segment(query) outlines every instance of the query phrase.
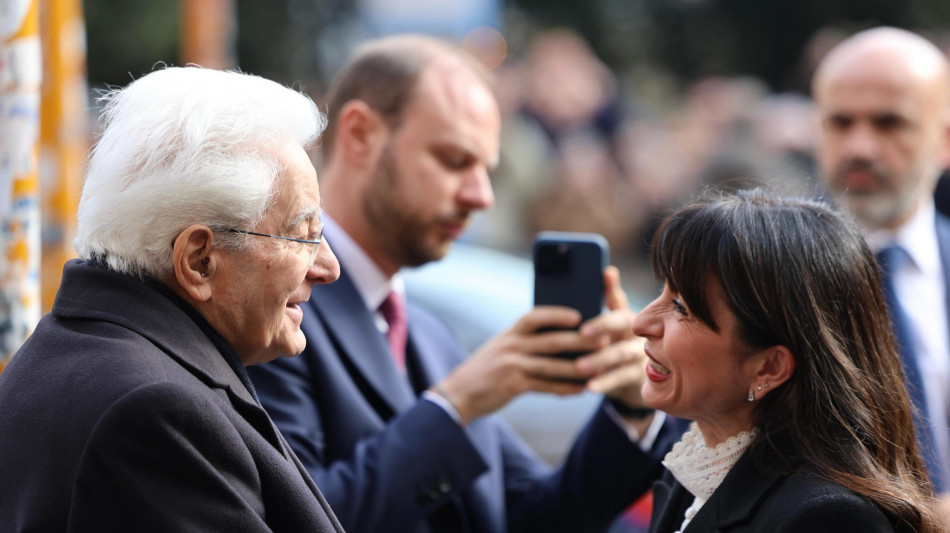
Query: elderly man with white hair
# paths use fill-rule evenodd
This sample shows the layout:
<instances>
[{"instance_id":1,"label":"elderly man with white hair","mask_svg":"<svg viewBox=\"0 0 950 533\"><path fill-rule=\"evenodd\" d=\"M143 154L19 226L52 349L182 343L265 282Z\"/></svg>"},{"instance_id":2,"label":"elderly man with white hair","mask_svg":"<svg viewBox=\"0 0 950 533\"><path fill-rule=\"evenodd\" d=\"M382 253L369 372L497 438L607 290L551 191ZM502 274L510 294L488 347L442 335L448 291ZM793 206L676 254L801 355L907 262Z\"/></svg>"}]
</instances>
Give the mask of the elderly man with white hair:
<instances>
[{"instance_id":1,"label":"elderly man with white hair","mask_svg":"<svg viewBox=\"0 0 950 533\"><path fill-rule=\"evenodd\" d=\"M343 531L323 497L259 403L244 367L300 353L306 342L300 328L301 308L315 284L332 282L340 275L337 260L322 239L321 204L316 174L304 148L321 134L326 120L308 97L270 81L245 74L193 68L168 68L151 73L105 97L104 132L91 156L79 210L76 246L80 259L67 263L54 306L0 376L0 519L3 531Z\"/></svg>"}]
</instances>

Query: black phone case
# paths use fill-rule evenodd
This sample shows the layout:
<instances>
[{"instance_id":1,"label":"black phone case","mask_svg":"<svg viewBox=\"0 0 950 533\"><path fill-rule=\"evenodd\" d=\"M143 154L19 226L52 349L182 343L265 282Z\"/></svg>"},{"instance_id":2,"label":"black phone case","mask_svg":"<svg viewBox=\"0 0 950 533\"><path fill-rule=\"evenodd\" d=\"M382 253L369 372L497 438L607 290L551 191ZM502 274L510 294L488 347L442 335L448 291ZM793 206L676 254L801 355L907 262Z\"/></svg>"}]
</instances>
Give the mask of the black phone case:
<instances>
[{"instance_id":1,"label":"black phone case","mask_svg":"<svg viewBox=\"0 0 950 533\"><path fill-rule=\"evenodd\" d=\"M609 247L605 238L598 234L565 232L541 232L536 236L533 247L533 258L535 278L534 291L534 305L554 305L574 308L581 313L583 322L600 314L602 310L604 289L603 272L608 263ZM561 354L567 357L575 357L580 354Z\"/></svg>"}]
</instances>

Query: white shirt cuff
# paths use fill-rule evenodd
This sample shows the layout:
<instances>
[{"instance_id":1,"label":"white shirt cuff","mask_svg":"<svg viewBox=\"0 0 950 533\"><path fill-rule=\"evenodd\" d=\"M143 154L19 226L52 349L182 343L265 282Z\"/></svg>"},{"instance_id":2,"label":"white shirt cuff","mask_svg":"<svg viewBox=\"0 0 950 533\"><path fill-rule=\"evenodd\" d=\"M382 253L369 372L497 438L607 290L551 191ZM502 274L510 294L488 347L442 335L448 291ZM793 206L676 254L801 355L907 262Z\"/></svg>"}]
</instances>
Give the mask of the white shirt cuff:
<instances>
[{"instance_id":1,"label":"white shirt cuff","mask_svg":"<svg viewBox=\"0 0 950 533\"><path fill-rule=\"evenodd\" d=\"M667 415L661 411L655 411L652 421L644 435L640 435L636 428L628 421L623 418L610 403L605 403L604 407L609 415L619 427L625 431L632 442L636 443L641 450L647 452L652 448L664 423Z\"/></svg>"},{"instance_id":2,"label":"white shirt cuff","mask_svg":"<svg viewBox=\"0 0 950 533\"><path fill-rule=\"evenodd\" d=\"M453 405L446 399L442 396L429 390L424 390L421 397L425 400L431 401L443 409L453 420L460 425L462 425L461 416Z\"/></svg>"}]
</instances>

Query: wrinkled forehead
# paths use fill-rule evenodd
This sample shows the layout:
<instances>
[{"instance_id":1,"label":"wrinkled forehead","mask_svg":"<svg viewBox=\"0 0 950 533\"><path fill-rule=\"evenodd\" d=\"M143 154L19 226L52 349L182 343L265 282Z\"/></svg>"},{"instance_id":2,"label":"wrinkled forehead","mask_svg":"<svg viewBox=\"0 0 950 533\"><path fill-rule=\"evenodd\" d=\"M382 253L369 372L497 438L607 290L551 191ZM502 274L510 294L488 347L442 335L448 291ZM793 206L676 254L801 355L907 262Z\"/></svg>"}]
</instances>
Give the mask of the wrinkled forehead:
<instances>
[{"instance_id":1,"label":"wrinkled forehead","mask_svg":"<svg viewBox=\"0 0 950 533\"><path fill-rule=\"evenodd\" d=\"M275 197L269 208L269 213L282 228L293 229L308 221L317 222L322 214L322 208L316 172L308 154L299 143L290 140L281 144L276 148L280 167L276 185L277 189Z\"/></svg>"}]
</instances>

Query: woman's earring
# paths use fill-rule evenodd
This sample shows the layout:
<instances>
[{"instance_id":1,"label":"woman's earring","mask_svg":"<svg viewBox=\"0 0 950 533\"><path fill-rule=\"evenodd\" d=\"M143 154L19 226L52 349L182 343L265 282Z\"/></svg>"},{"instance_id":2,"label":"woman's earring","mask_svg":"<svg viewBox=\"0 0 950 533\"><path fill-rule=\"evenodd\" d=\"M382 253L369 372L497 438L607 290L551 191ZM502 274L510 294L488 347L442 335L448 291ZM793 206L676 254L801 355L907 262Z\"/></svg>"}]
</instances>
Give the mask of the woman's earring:
<instances>
[{"instance_id":1,"label":"woman's earring","mask_svg":"<svg viewBox=\"0 0 950 533\"><path fill-rule=\"evenodd\" d=\"M748 402L750 402L750 403L755 401L755 397L754 393L755 392L750 390L748 397Z\"/></svg>"},{"instance_id":2,"label":"woman's earring","mask_svg":"<svg viewBox=\"0 0 950 533\"><path fill-rule=\"evenodd\" d=\"M756 388L757 391L762 391L762 385L758 385Z\"/></svg>"}]
</instances>

